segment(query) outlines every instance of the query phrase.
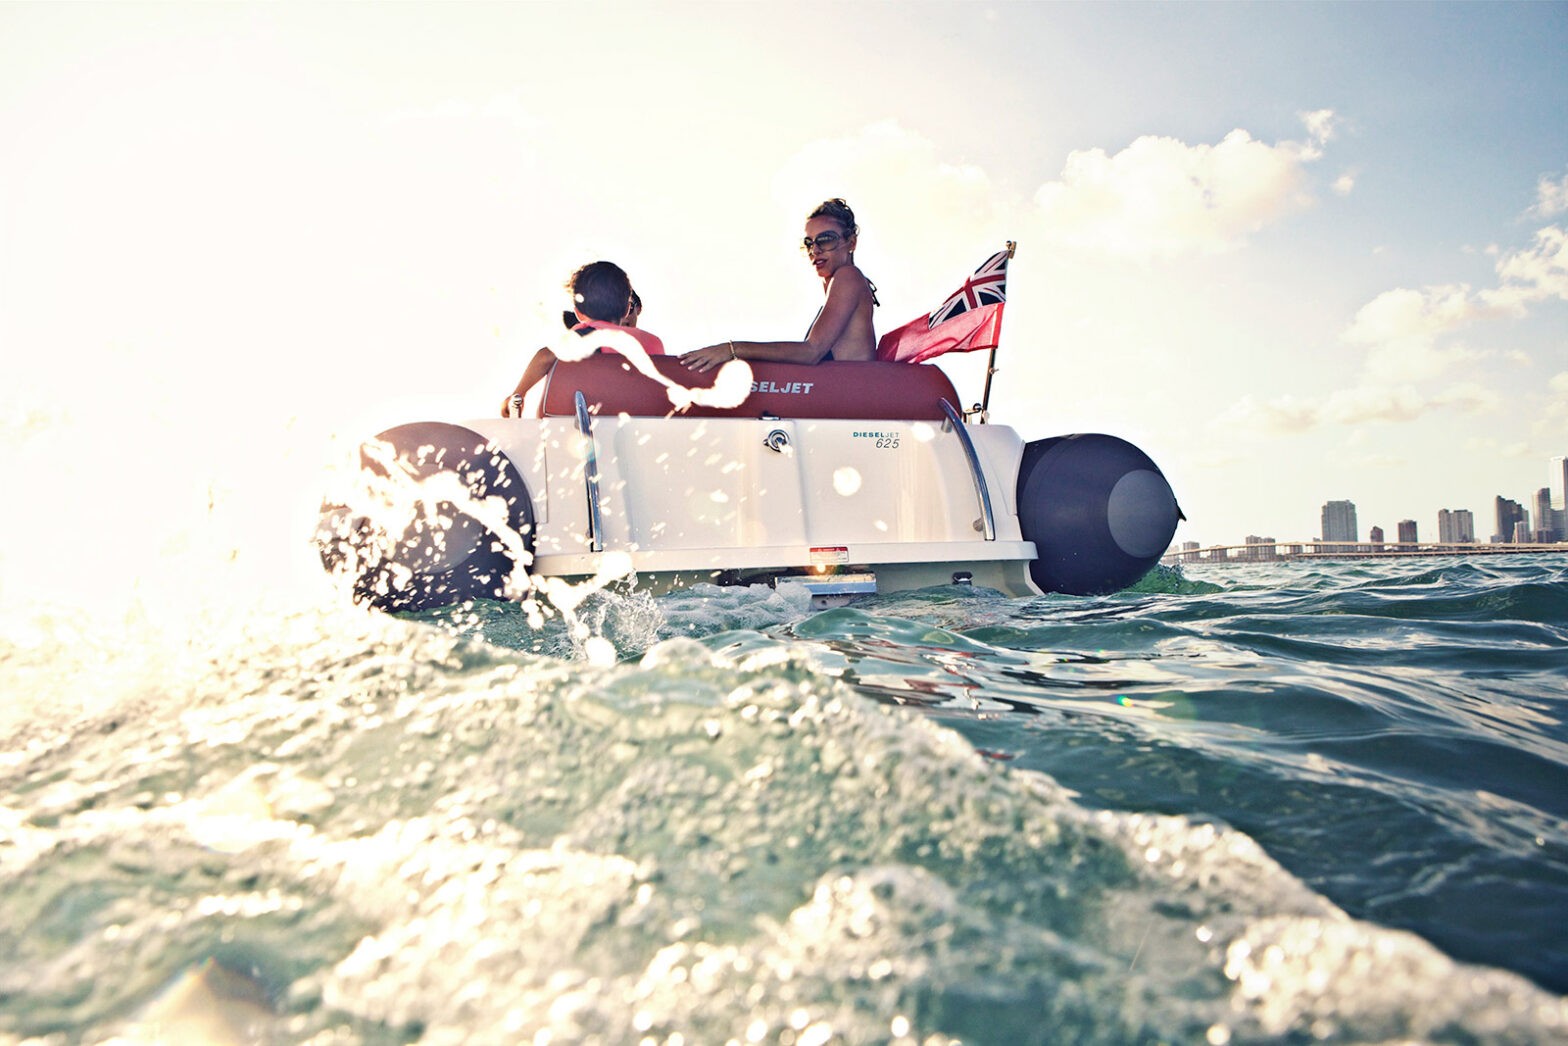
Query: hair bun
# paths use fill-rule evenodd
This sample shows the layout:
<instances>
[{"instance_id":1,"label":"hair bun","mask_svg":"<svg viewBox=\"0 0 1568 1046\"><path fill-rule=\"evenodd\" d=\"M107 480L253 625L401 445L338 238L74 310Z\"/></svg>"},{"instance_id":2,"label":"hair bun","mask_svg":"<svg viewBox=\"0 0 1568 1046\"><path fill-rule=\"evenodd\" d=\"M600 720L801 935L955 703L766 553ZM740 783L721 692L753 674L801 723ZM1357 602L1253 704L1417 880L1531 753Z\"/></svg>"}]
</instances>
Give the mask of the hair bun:
<instances>
[{"instance_id":1,"label":"hair bun","mask_svg":"<svg viewBox=\"0 0 1568 1046\"><path fill-rule=\"evenodd\" d=\"M823 217L836 221L844 231L846 237L857 235L859 230L852 210L843 198L835 197L827 200L817 206L808 216L808 220Z\"/></svg>"}]
</instances>

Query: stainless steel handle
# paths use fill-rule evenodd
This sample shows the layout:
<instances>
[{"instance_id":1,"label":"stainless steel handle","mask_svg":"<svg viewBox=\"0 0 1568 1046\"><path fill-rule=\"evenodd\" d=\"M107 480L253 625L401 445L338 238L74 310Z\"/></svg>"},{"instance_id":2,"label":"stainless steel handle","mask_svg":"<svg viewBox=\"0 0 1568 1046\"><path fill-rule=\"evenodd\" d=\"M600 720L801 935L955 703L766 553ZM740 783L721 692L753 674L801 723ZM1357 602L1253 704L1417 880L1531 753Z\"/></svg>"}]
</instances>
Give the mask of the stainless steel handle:
<instances>
[{"instance_id":1,"label":"stainless steel handle","mask_svg":"<svg viewBox=\"0 0 1568 1046\"><path fill-rule=\"evenodd\" d=\"M997 538L992 506L978 454L959 413L944 397L940 402L947 419L944 423L944 430L951 428L956 434L966 455L981 510L981 522L985 540L993 541Z\"/></svg>"},{"instance_id":2,"label":"stainless steel handle","mask_svg":"<svg viewBox=\"0 0 1568 1046\"><path fill-rule=\"evenodd\" d=\"M603 533L600 506L600 487L595 444L593 439L591 418L582 392L578 390L575 394L575 409L577 428L584 440L587 452L585 464L585 474L589 521L589 535L590 550L594 552L603 551Z\"/></svg>"}]
</instances>

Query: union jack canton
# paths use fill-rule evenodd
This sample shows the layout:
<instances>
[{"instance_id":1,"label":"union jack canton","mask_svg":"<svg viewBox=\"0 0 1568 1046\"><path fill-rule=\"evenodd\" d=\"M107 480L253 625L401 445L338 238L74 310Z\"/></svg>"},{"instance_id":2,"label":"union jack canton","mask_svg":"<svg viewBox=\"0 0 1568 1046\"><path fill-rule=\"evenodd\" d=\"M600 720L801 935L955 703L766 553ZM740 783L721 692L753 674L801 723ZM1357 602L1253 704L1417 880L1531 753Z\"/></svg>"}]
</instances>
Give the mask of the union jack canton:
<instances>
[{"instance_id":1,"label":"union jack canton","mask_svg":"<svg viewBox=\"0 0 1568 1046\"><path fill-rule=\"evenodd\" d=\"M970 276L962 287L929 315L928 329L971 309L986 305L1003 303L1006 299L1006 281L1009 251L1003 250L993 255Z\"/></svg>"}]
</instances>

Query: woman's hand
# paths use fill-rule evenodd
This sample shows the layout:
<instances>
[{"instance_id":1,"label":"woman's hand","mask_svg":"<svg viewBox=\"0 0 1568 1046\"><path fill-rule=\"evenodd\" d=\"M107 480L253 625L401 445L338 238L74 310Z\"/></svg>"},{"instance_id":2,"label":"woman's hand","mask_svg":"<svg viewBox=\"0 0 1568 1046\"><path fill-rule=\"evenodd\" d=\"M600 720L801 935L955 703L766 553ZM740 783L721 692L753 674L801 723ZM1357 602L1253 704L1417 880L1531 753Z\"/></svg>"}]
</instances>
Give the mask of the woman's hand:
<instances>
[{"instance_id":1,"label":"woman's hand","mask_svg":"<svg viewBox=\"0 0 1568 1046\"><path fill-rule=\"evenodd\" d=\"M709 346L680 355L679 359L687 368L699 373L705 372L716 368L736 357L732 341Z\"/></svg>"}]
</instances>

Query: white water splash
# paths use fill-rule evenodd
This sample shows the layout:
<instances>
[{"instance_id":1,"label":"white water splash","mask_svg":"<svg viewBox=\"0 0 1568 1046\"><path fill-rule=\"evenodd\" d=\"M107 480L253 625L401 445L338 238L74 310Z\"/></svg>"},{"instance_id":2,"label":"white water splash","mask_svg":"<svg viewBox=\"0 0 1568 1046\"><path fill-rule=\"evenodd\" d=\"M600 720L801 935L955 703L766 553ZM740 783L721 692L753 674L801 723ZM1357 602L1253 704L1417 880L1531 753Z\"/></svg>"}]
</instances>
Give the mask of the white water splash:
<instances>
[{"instance_id":1,"label":"white water splash","mask_svg":"<svg viewBox=\"0 0 1568 1046\"><path fill-rule=\"evenodd\" d=\"M610 329L596 329L584 336L568 330L549 347L561 360L582 360L590 357L602 347L611 348L626 358L638 372L665 387L670 402L679 411L694 405L722 408L738 407L751 392L753 373L746 361L736 359L727 362L720 367L711 388L689 387L667 377L657 369L641 344L632 336L622 331Z\"/></svg>"}]
</instances>

